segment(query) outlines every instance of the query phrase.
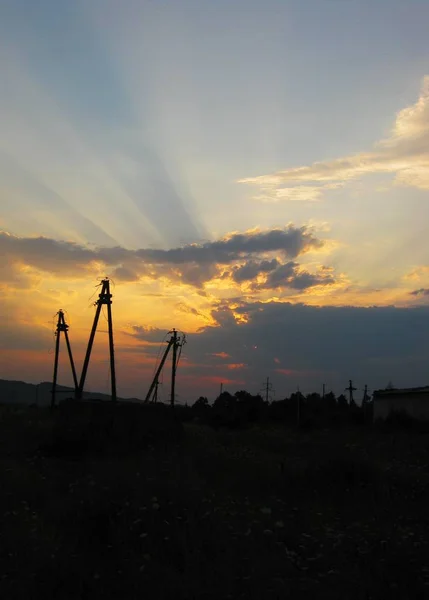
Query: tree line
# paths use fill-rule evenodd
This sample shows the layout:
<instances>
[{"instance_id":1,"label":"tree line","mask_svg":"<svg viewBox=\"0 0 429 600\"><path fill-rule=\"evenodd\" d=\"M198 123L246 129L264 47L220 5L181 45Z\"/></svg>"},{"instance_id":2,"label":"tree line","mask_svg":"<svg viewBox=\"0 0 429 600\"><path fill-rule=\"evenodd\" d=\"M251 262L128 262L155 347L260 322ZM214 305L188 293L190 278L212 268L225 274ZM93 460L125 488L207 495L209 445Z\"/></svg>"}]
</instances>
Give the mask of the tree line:
<instances>
[{"instance_id":1,"label":"tree line","mask_svg":"<svg viewBox=\"0 0 429 600\"><path fill-rule=\"evenodd\" d=\"M211 405L206 397L201 396L190 406L181 407L179 410L184 420L194 420L216 427L238 428L253 423L274 421L283 423L287 425L308 428L315 427L340 426L348 423L363 424L372 422L372 401L367 397L359 407L353 400L348 401L344 394L337 396L332 392L323 395L316 393L304 394L298 391L283 399L269 402L265 401L260 394L253 395L243 389L232 394L227 391L222 392Z\"/></svg>"}]
</instances>

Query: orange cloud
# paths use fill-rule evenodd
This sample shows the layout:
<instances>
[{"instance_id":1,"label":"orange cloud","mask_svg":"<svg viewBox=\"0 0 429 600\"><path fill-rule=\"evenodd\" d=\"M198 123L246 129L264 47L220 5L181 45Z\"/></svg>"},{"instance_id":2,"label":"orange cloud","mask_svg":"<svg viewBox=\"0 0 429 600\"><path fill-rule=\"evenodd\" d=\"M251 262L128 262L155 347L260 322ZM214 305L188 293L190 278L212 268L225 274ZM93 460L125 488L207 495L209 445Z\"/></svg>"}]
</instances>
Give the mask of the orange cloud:
<instances>
[{"instance_id":1,"label":"orange cloud","mask_svg":"<svg viewBox=\"0 0 429 600\"><path fill-rule=\"evenodd\" d=\"M230 363L225 365L228 370L238 370L247 368L247 365L243 363Z\"/></svg>"},{"instance_id":2,"label":"orange cloud","mask_svg":"<svg viewBox=\"0 0 429 600\"><path fill-rule=\"evenodd\" d=\"M298 371L295 371L291 369L287 369L279 368L280 369L275 369L275 373L276 372L282 375L289 376L293 376L299 373Z\"/></svg>"}]
</instances>

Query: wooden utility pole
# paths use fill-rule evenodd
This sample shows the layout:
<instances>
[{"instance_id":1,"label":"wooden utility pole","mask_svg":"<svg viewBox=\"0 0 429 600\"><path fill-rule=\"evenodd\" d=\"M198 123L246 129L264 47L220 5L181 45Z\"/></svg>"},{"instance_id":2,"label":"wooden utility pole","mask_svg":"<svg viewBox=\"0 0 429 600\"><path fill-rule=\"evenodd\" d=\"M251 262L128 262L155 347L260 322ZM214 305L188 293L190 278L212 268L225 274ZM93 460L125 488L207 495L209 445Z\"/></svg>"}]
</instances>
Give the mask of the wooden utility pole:
<instances>
[{"instance_id":1,"label":"wooden utility pole","mask_svg":"<svg viewBox=\"0 0 429 600\"><path fill-rule=\"evenodd\" d=\"M356 391L357 388L353 387L352 380L349 380L349 385L345 390L349 392L349 403L351 406L354 402L353 395L353 391Z\"/></svg>"},{"instance_id":2,"label":"wooden utility pole","mask_svg":"<svg viewBox=\"0 0 429 600\"><path fill-rule=\"evenodd\" d=\"M368 406L367 407L369 399L368 388L367 384L365 384L364 391L363 399L362 402L362 406L364 414L364 417L366 417L367 410Z\"/></svg>"},{"instance_id":3,"label":"wooden utility pole","mask_svg":"<svg viewBox=\"0 0 429 600\"><path fill-rule=\"evenodd\" d=\"M170 402L172 407L174 407L175 399L175 384L177 364L177 352L178 344L177 331L173 328L172 335L172 347L173 351L172 360L171 388L171 393Z\"/></svg>"},{"instance_id":4,"label":"wooden utility pole","mask_svg":"<svg viewBox=\"0 0 429 600\"><path fill-rule=\"evenodd\" d=\"M173 343L173 336L168 342L162 358L149 389L145 399L145 403L150 402L153 394L152 402L156 402L158 398L158 394L159 378L163 367L167 357L169 351Z\"/></svg>"},{"instance_id":5,"label":"wooden utility pole","mask_svg":"<svg viewBox=\"0 0 429 600\"><path fill-rule=\"evenodd\" d=\"M299 388L299 386L297 386L297 424L298 428L300 427L301 417L301 394Z\"/></svg>"},{"instance_id":6,"label":"wooden utility pole","mask_svg":"<svg viewBox=\"0 0 429 600\"><path fill-rule=\"evenodd\" d=\"M54 367L53 380L51 394L51 410L55 405L58 370L60 342L60 335L63 331L66 342L70 364L72 372L74 385L76 390L78 386L77 377L68 334L68 329L69 327L65 321L64 312L60 309L57 314L58 316L57 324L55 333L56 339L55 350Z\"/></svg>"},{"instance_id":7,"label":"wooden utility pole","mask_svg":"<svg viewBox=\"0 0 429 600\"><path fill-rule=\"evenodd\" d=\"M177 368L180 358L182 348L186 341L186 337L184 333L180 339L177 331L174 329L168 333L172 334L163 355L154 377L152 381L145 399L145 403L150 402L151 400L156 402L160 375L171 347L173 349L172 362L171 385L171 389L170 402L171 406L174 406L175 398L175 383Z\"/></svg>"},{"instance_id":8,"label":"wooden utility pole","mask_svg":"<svg viewBox=\"0 0 429 600\"><path fill-rule=\"evenodd\" d=\"M111 388L111 400L116 402L116 379L114 354L113 328L111 307L112 303L110 289L110 282L107 277L101 281L101 291L99 295L99 299L95 302L96 310L85 357L80 381L76 395L76 399L82 399L87 372L96 331L102 306L107 304L108 320L109 348L110 358Z\"/></svg>"}]
</instances>

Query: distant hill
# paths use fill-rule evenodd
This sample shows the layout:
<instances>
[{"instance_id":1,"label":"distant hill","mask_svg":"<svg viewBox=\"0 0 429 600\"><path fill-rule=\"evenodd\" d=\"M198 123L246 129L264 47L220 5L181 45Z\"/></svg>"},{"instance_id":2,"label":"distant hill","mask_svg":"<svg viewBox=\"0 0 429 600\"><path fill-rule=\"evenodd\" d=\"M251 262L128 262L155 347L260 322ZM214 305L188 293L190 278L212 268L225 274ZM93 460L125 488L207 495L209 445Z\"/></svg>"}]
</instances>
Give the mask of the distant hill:
<instances>
[{"instance_id":1,"label":"distant hill","mask_svg":"<svg viewBox=\"0 0 429 600\"><path fill-rule=\"evenodd\" d=\"M20 381L13 381L0 379L0 404L20 404L28 405L35 404L39 406L49 406L51 401L52 382L43 382L39 384L32 384ZM57 390L56 403L69 397L74 397L74 388L57 385ZM96 392L84 392L83 399L94 399L106 401L111 399L110 395ZM142 402L142 400L135 398L117 398L121 401L125 400L133 402Z\"/></svg>"}]
</instances>

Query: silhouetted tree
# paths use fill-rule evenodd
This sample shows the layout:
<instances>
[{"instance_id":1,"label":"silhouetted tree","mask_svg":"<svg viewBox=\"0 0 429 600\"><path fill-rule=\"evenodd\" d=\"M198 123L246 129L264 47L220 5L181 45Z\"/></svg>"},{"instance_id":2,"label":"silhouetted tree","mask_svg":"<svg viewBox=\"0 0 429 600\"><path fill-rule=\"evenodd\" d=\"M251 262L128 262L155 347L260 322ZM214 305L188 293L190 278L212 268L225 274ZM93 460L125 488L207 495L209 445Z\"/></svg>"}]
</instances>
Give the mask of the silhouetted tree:
<instances>
[{"instance_id":1,"label":"silhouetted tree","mask_svg":"<svg viewBox=\"0 0 429 600\"><path fill-rule=\"evenodd\" d=\"M209 403L207 397L200 396L195 402L192 406L193 409L196 409L209 407Z\"/></svg>"},{"instance_id":2,"label":"silhouetted tree","mask_svg":"<svg viewBox=\"0 0 429 600\"><path fill-rule=\"evenodd\" d=\"M217 397L213 405L213 408L218 411L227 409L226 410L235 408L237 401L236 397L231 395L228 391L224 391Z\"/></svg>"},{"instance_id":3,"label":"silhouetted tree","mask_svg":"<svg viewBox=\"0 0 429 600\"><path fill-rule=\"evenodd\" d=\"M262 398L259 394L255 396L244 390L235 392L235 397L237 398L240 417L244 420L253 422L261 419L263 412L266 403L264 402Z\"/></svg>"},{"instance_id":4,"label":"silhouetted tree","mask_svg":"<svg viewBox=\"0 0 429 600\"><path fill-rule=\"evenodd\" d=\"M323 408L321 395L318 393L311 393L306 395L306 404L309 410L309 411L315 415L320 415L322 412Z\"/></svg>"},{"instance_id":5,"label":"silhouetted tree","mask_svg":"<svg viewBox=\"0 0 429 600\"><path fill-rule=\"evenodd\" d=\"M335 410L337 403L335 395L332 391L331 391L326 394L325 393L324 402L328 412Z\"/></svg>"},{"instance_id":6,"label":"silhouetted tree","mask_svg":"<svg viewBox=\"0 0 429 600\"><path fill-rule=\"evenodd\" d=\"M206 397L200 396L195 402L192 406L192 412L194 416L199 417L204 417L209 413L211 408L209 404L208 400Z\"/></svg>"},{"instance_id":7,"label":"silhouetted tree","mask_svg":"<svg viewBox=\"0 0 429 600\"><path fill-rule=\"evenodd\" d=\"M338 407L344 409L348 408L348 402L346 397L344 394L340 394L337 399Z\"/></svg>"}]
</instances>

